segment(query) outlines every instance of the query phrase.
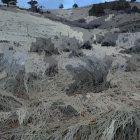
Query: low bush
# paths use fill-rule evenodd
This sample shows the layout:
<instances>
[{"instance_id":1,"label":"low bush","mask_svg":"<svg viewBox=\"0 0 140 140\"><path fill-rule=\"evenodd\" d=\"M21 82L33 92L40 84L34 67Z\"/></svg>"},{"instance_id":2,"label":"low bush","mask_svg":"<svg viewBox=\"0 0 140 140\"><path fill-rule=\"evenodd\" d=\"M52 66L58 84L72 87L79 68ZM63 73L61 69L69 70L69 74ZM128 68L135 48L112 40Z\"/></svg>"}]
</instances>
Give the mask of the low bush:
<instances>
[{"instance_id":1,"label":"low bush","mask_svg":"<svg viewBox=\"0 0 140 140\"><path fill-rule=\"evenodd\" d=\"M104 57L104 59L102 60L97 59L93 56L89 57L85 56L86 57L82 57L82 58L86 64L84 67L84 65L80 65L77 67L73 67L72 65L68 65L67 64L66 69L72 74L74 82L70 84L67 90L66 89L66 94L70 96L77 94L84 94L90 92L99 92L105 89L106 87L106 79L108 72L109 69L112 63L112 61L110 57Z\"/></svg>"},{"instance_id":2,"label":"low bush","mask_svg":"<svg viewBox=\"0 0 140 140\"><path fill-rule=\"evenodd\" d=\"M140 9L136 6L133 6L131 10L132 12L136 13L140 13Z\"/></svg>"},{"instance_id":3,"label":"low bush","mask_svg":"<svg viewBox=\"0 0 140 140\"><path fill-rule=\"evenodd\" d=\"M47 39L43 38L37 38L35 43L32 43L31 45L30 52L37 52L38 53L45 52L47 56L50 56L54 54L57 55L59 54L57 47L56 49L55 47L51 40L51 38Z\"/></svg>"}]
</instances>

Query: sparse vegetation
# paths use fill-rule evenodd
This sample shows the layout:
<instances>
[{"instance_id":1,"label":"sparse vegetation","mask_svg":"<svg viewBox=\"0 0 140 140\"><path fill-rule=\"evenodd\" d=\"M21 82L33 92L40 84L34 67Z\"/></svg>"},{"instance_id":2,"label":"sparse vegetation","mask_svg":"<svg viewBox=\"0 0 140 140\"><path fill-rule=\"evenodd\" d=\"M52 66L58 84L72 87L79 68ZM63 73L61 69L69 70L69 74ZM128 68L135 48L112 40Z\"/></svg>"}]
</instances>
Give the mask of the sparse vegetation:
<instances>
[{"instance_id":1,"label":"sparse vegetation","mask_svg":"<svg viewBox=\"0 0 140 140\"><path fill-rule=\"evenodd\" d=\"M0 118L0 140L62 140L98 140L102 139L111 140L140 140L140 127L138 122L140 122L140 67L140 13L136 13L139 9L140 3L134 3L117 0L113 2L108 2L100 4L103 9L95 9L97 16L102 12L103 17L91 17L87 16L89 9L93 6L88 6L63 10L51 10L43 9L44 14L43 16L37 13L31 12L27 9L15 6L6 7L6 4L0 5L1 26L0 27ZM33 7L41 8L34 2ZM113 11L111 7L116 6ZM36 0L38 3L43 1ZM49 9L49 4L46 3ZM120 7L119 3L123 4ZM59 9L59 4L56 8Z\"/></svg>"}]
</instances>

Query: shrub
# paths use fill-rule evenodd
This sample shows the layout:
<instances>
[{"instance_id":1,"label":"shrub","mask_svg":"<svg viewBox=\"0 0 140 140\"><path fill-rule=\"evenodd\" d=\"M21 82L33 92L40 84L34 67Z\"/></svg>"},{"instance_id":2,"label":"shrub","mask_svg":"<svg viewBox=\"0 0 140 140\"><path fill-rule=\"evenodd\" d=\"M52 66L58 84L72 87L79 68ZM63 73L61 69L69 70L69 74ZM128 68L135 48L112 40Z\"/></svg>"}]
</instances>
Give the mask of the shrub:
<instances>
[{"instance_id":1,"label":"shrub","mask_svg":"<svg viewBox=\"0 0 140 140\"><path fill-rule=\"evenodd\" d=\"M51 14L51 12L50 11L46 11L47 14Z\"/></svg>"},{"instance_id":2,"label":"shrub","mask_svg":"<svg viewBox=\"0 0 140 140\"><path fill-rule=\"evenodd\" d=\"M11 4L12 5L16 5L17 1L18 0L2 0L2 2L8 5Z\"/></svg>"},{"instance_id":3,"label":"shrub","mask_svg":"<svg viewBox=\"0 0 140 140\"><path fill-rule=\"evenodd\" d=\"M59 53L57 47L56 49L53 43L52 44L51 38L47 39L43 38L36 38L36 42L34 44L34 41L31 45L30 52L35 52L41 54L39 53L45 52L46 56L50 56L54 54L54 55L58 55Z\"/></svg>"},{"instance_id":4,"label":"shrub","mask_svg":"<svg viewBox=\"0 0 140 140\"><path fill-rule=\"evenodd\" d=\"M63 4L60 4L59 7L59 9L63 9L64 8Z\"/></svg>"},{"instance_id":5,"label":"shrub","mask_svg":"<svg viewBox=\"0 0 140 140\"><path fill-rule=\"evenodd\" d=\"M73 8L78 8L78 5L75 3L73 6Z\"/></svg>"},{"instance_id":6,"label":"shrub","mask_svg":"<svg viewBox=\"0 0 140 140\"><path fill-rule=\"evenodd\" d=\"M122 1L118 1L120 2L114 2L111 7L111 10L118 10L116 11L122 10L126 10L131 8L130 4L128 2Z\"/></svg>"},{"instance_id":7,"label":"shrub","mask_svg":"<svg viewBox=\"0 0 140 140\"><path fill-rule=\"evenodd\" d=\"M124 0L119 0L121 1L106 2L105 3L97 4L93 5L91 9L89 11L89 16L101 16L105 14L105 10L104 12L105 9L118 10L116 11L122 10L126 11L131 10L131 6L130 6L129 2L127 2Z\"/></svg>"},{"instance_id":8,"label":"shrub","mask_svg":"<svg viewBox=\"0 0 140 140\"><path fill-rule=\"evenodd\" d=\"M35 5L39 3L38 2L34 0L29 1L28 4L32 7L30 8L37 6Z\"/></svg>"},{"instance_id":9,"label":"shrub","mask_svg":"<svg viewBox=\"0 0 140 140\"><path fill-rule=\"evenodd\" d=\"M131 0L131 2L136 2L136 0Z\"/></svg>"},{"instance_id":10,"label":"shrub","mask_svg":"<svg viewBox=\"0 0 140 140\"><path fill-rule=\"evenodd\" d=\"M7 89L7 91L14 93L14 95L21 98L28 99L27 91L25 86L24 81L25 72L22 70L18 72L16 76L17 77L12 78L14 77L8 79L5 84L5 89Z\"/></svg>"},{"instance_id":11,"label":"shrub","mask_svg":"<svg viewBox=\"0 0 140 140\"><path fill-rule=\"evenodd\" d=\"M116 41L118 38L118 33L114 34L115 33L109 33L111 32L107 33L106 33L103 38L101 44L103 46L115 46L116 45Z\"/></svg>"},{"instance_id":12,"label":"shrub","mask_svg":"<svg viewBox=\"0 0 140 140\"><path fill-rule=\"evenodd\" d=\"M35 0L32 0L27 3L30 5L30 9L28 10L31 10L33 12L40 12L40 10L42 6L38 7L37 4L39 3Z\"/></svg>"},{"instance_id":13,"label":"shrub","mask_svg":"<svg viewBox=\"0 0 140 140\"><path fill-rule=\"evenodd\" d=\"M133 6L131 10L131 11L137 13L135 12L139 13L140 11L140 10L137 6Z\"/></svg>"},{"instance_id":14,"label":"shrub","mask_svg":"<svg viewBox=\"0 0 140 140\"><path fill-rule=\"evenodd\" d=\"M77 67L75 67L71 65L67 65L66 68L72 75L73 77L74 82L70 84L67 90L66 89L66 94L70 96L74 95L78 93L83 94L90 92L99 92L105 89L106 87L106 79L108 72L109 69L112 63L112 61L110 57L104 57L103 60L100 60L94 57L95 56L91 56L89 57L86 56L82 58L86 64L84 67L84 65L80 65Z\"/></svg>"}]
</instances>

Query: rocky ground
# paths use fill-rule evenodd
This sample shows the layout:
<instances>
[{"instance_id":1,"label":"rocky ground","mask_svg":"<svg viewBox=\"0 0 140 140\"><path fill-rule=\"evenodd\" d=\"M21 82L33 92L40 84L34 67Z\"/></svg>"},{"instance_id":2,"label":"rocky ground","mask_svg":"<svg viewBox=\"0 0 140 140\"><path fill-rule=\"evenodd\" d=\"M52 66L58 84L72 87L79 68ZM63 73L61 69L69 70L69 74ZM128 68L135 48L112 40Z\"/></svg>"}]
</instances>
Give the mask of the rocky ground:
<instances>
[{"instance_id":1,"label":"rocky ground","mask_svg":"<svg viewBox=\"0 0 140 140\"><path fill-rule=\"evenodd\" d=\"M41 15L17 8L13 7L8 8L1 6L0 9L0 95L0 140L90 140L140 140L140 20L140 13L130 13L111 11L106 11L105 15L101 17L88 17L88 10L92 7L90 6L75 9L61 10L50 10Z\"/></svg>"}]
</instances>

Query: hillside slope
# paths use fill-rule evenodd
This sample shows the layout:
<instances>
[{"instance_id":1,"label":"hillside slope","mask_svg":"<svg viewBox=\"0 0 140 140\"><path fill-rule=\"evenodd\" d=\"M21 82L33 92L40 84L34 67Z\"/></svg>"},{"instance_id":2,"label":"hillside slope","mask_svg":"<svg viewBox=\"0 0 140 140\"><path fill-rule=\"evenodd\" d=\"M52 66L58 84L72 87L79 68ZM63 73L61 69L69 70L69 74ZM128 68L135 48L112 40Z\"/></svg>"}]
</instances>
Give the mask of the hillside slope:
<instances>
[{"instance_id":1,"label":"hillside slope","mask_svg":"<svg viewBox=\"0 0 140 140\"><path fill-rule=\"evenodd\" d=\"M83 8L56 11L50 10L51 14L45 13L42 15L17 8L13 8L0 7L0 96L0 140L63 140L115 140L125 139L130 140L140 140L140 34L139 30L140 24L139 19L140 13L131 13L131 14L113 11L108 12L105 16L99 17L88 17L88 11L91 6L81 7ZM95 28L95 24L101 24ZM85 18L84 22L79 21ZM79 15L83 10L83 15Z\"/></svg>"}]
</instances>

